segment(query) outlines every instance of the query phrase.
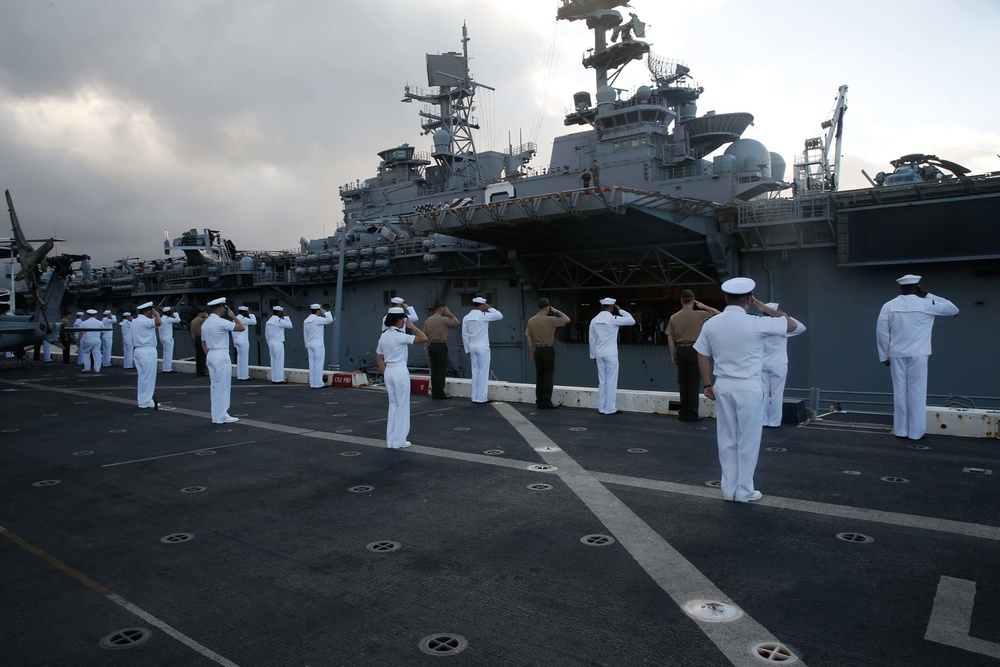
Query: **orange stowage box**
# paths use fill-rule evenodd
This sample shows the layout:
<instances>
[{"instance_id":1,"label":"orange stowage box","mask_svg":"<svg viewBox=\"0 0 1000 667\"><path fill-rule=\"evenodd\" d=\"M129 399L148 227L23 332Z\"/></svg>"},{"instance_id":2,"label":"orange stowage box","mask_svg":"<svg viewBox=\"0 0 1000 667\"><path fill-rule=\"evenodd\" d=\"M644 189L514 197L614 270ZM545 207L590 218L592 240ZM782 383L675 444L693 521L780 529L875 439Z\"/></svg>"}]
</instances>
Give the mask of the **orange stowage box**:
<instances>
[{"instance_id":1,"label":"orange stowage box","mask_svg":"<svg viewBox=\"0 0 1000 667\"><path fill-rule=\"evenodd\" d=\"M428 395L430 392L430 378L425 376L419 376L415 377L411 377L411 393L414 394Z\"/></svg>"}]
</instances>

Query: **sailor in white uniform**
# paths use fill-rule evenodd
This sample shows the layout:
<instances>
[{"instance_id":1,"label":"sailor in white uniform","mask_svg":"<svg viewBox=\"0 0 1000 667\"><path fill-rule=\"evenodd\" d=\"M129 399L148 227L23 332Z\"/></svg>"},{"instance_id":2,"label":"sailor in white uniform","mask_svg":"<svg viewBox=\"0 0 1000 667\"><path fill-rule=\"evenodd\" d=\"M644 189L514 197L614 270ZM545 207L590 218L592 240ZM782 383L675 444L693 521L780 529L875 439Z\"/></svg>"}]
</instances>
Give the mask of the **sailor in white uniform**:
<instances>
[{"instance_id":1,"label":"sailor in white uniform","mask_svg":"<svg viewBox=\"0 0 1000 667\"><path fill-rule=\"evenodd\" d=\"M156 331L162 320L158 312L153 309L153 302L149 301L137 307L138 316L132 322L131 331L133 346L133 357L138 376L137 381L137 399L139 408L155 408L154 398L156 378Z\"/></svg>"},{"instance_id":2,"label":"sailor in white uniform","mask_svg":"<svg viewBox=\"0 0 1000 667\"><path fill-rule=\"evenodd\" d=\"M462 326L462 340L466 353L470 354L471 378L471 402L478 404L488 404L488 393L491 356L489 341L489 322L503 320L502 313L488 304L485 298L478 296L472 299L474 307L463 319Z\"/></svg>"},{"instance_id":3,"label":"sailor in white uniform","mask_svg":"<svg viewBox=\"0 0 1000 667\"><path fill-rule=\"evenodd\" d=\"M89 308L86 312L87 317L81 322L76 322L76 327L87 330L80 332L79 353L83 360L83 372L90 372L99 373L102 365L101 340L101 321L96 318L97 311Z\"/></svg>"},{"instance_id":4,"label":"sailor in white uniform","mask_svg":"<svg viewBox=\"0 0 1000 667\"><path fill-rule=\"evenodd\" d=\"M590 357L597 365L599 384L598 409L601 414L611 415L620 413L616 405L617 388L619 373L619 366L617 341L620 327L636 325L636 321L631 314L617 306L615 298L604 298L600 300L602 311L592 319L589 328L589 347Z\"/></svg>"},{"instance_id":5,"label":"sailor in white uniform","mask_svg":"<svg viewBox=\"0 0 1000 667\"><path fill-rule=\"evenodd\" d=\"M718 450L721 467L721 488L724 501L755 502L764 496L755 489L753 479L759 453L764 409L764 394L760 378L765 337L785 336L796 328L795 321L783 312L769 308L751 295L756 284L752 279L741 277L728 280L721 285L728 305L723 312L706 321L694 346L698 354L699 368L706 398L716 401ZM749 316L747 312L751 303L768 317ZM710 360L714 360L715 385L711 378Z\"/></svg>"},{"instance_id":6,"label":"sailor in white uniform","mask_svg":"<svg viewBox=\"0 0 1000 667\"><path fill-rule=\"evenodd\" d=\"M121 328L123 345L123 369L134 369L133 356L133 342L131 332L132 323L133 319L129 310L122 313L122 319L119 324Z\"/></svg>"},{"instance_id":7,"label":"sailor in white uniform","mask_svg":"<svg viewBox=\"0 0 1000 667\"><path fill-rule=\"evenodd\" d=\"M114 334L114 326L117 321L117 317L112 314L110 310L105 310L101 321L102 327L108 330L101 332L102 365L106 367L111 367L111 358Z\"/></svg>"},{"instance_id":8,"label":"sailor in white uniform","mask_svg":"<svg viewBox=\"0 0 1000 667\"><path fill-rule=\"evenodd\" d=\"M257 325L257 319L249 310L248 306L239 306L236 318L244 324L244 329L239 331L234 329L232 333L232 339L236 351L237 363L237 381L250 381L250 377L248 367L249 346L248 327Z\"/></svg>"},{"instance_id":9,"label":"sailor in white uniform","mask_svg":"<svg viewBox=\"0 0 1000 667\"><path fill-rule=\"evenodd\" d=\"M161 318L161 322L157 327L162 348L162 372L167 373L173 373L172 365L174 346L174 335L173 326L181 322L180 316L168 306L163 309L163 315Z\"/></svg>"},{"instance_id":10,"label":"sailor in white uniform","mask_svg":"<svg viewBox=\"0 0 1000 667\"><path fill-rule=\"evenodd\" d=\"M325 327L333 323L332 313L324 310L320 304L314 303L309 306L313 312L303 321L303 336L308 355L309 371L309 388L323 388L323 367L325 360L325 352L326 348L324 335Z\"/></svg>"},{"instance_id":11,"label":"sailor in white uniform","mask_svg":"<svg viewBox=\"0 0 1000 667\"><path fill-rule=\"evenodd\" d=\"M876 331L879 360L891 370L894 398L894 411L893 430L897 437L918 440L924 436L926 429L926 403L928 368L928 360L931 353L931 341L934 318L938 316L956 316L960 311L952 302L927 292L920 284L921 276L909 274L897 279L902 294L883 305L878 318Z\"/></svg>"},{"instance_id":12,"label":"sailor in white uniform","mask_svg":"<svg viewBox=\"0 0 1000 667\"><path fill-rule=\"evenodd\" d=\"M273 309L274 314L270 317L265 326L265 335L267 342L271 361L270 374L271 382L275 384L285 384L284 361L284 351L285 331L291 329L293 325L290 319L285 316L283 307L276 305Z\"/></svg>"},{"instance_id":13,"label":"sailor in white uniform","mask_svg":"<svg viewBox=\"0 0 1000 667\"><path fill-rule=\"evenodd\" d=\"M780 427L782 418L782 410L783 396L788 372L787 339L805 333L806 327L800 321L790 318L796 324L796 328L785 336L770 336L763 339L764 348L762 361L761 380L764 393L764 427ZM779 303L766 303L769 309L777 311L779 307Z\"/></svg>"},{"instance_id":14,"label":"sailor in white uniform","mask_svg":"<svg viewBox=\"0 0 1000 667\"><path fill-rule=\"evenodd\" d=\"M229 352L230 332L245 330L243 323L235 318L231 310L227 307L225 296L211 301L207 304L212 314L203 322L201 330L201 344L206 355L206 364L209 370L212 420L214 424L234 423L240 420L227 414L231 401L231 392L232 368ZM227 315L230 319L226 319L222 316Z\"/></svg>"},{"instance_id":15,"label":"sailor in white uniform","mask_svg":"<svg viewBox=\"0 0 1000 667\"><path fill-rule=\"evenodd\" d=\"M414 323L419 321L419 317L414 307L405 303L405 298L397 296L390 299L393 306L391 307L396 307L403 308L409 320ZM387 329L383 321L381 329L383 332Z\"/></svg>"},{"instance_id":16,"label":"sailor in white uniform","mask_svg":"<svg viewBox=\"0 0 1000 667\"><path fill-rule=\"evenodd\" d=\"M410 377L407 367L408 345L426 343L426 335L407 318L405 310L400 307L394 307L389 309L384 321L386 329L381 335L376 351L376 357L379 368L383 375L389 402L386 436L388 448L407 448L412 444L407 440L410 427Z\"/></svg>"}]
</instances>

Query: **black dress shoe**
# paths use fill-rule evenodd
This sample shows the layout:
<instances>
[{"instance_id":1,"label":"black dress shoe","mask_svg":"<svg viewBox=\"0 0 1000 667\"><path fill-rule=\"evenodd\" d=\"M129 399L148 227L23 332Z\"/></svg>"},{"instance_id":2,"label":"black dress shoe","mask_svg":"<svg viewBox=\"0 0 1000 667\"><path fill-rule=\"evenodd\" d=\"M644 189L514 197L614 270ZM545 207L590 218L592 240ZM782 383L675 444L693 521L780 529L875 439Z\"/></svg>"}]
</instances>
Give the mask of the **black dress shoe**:
<instances>
[{"instance_id":1,"label":"black dress shoe","mask_svg":"<svg viewBox=\"0 0 1000 667\"><path fill-rule=\"evenodd\" d=\"M285 384L288 382L284 381L272 381L272 384Z\"/></svg>"}]
</instances>

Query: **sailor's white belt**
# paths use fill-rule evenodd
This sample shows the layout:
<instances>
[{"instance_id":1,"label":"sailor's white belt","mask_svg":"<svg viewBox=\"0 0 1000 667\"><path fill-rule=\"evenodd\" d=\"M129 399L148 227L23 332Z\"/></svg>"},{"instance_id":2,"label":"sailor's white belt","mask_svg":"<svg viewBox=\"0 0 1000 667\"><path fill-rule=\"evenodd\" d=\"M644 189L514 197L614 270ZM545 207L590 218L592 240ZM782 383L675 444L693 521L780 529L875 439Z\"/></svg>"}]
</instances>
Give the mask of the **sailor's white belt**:
<instances>
[{"instance_id":1,"label":"sailor's white belt","mask_svg":"<svg viewBox=\"0 0 1000 667\"><path fill-rule=\"evenodd\" d=\"M390 363L385 363L386 367L405 367L406 364L402 362L394 362Z\"/></svg>"}]
</instances>

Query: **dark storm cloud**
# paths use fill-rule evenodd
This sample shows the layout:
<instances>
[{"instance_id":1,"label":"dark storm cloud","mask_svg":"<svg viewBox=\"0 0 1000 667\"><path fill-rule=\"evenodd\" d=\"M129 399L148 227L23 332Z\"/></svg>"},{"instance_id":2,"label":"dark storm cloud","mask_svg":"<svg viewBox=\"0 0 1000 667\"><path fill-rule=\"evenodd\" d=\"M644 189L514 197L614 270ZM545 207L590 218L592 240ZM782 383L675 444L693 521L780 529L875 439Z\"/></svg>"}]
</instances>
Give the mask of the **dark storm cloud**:
<instances>
[{"instance_id":1,"label":"dark storm cloud","mask_svg":"<svg viewBox=\"0 0 1000 667\"><path fill-rule=\"evenodd\" d=\"M293 246L300 237L332 233L342 214L336 186L374 173L377 151L403 141L419 142L419 130L412 106L399 104L403 83L423 84L422 52L460 48L461 19L432 12L434 3L368 3L348 6L329 2L118 2L25 2L8 9L5 19L11 39L0 41L0 151L0 186L11 189L29 236L59 234L72 240L63 250L89 253L101 264L126 255L154 256L165 227L174 235L187 228L205 226L223 230L242 247L273 248Z\"/></svg>"}]
</instances>

